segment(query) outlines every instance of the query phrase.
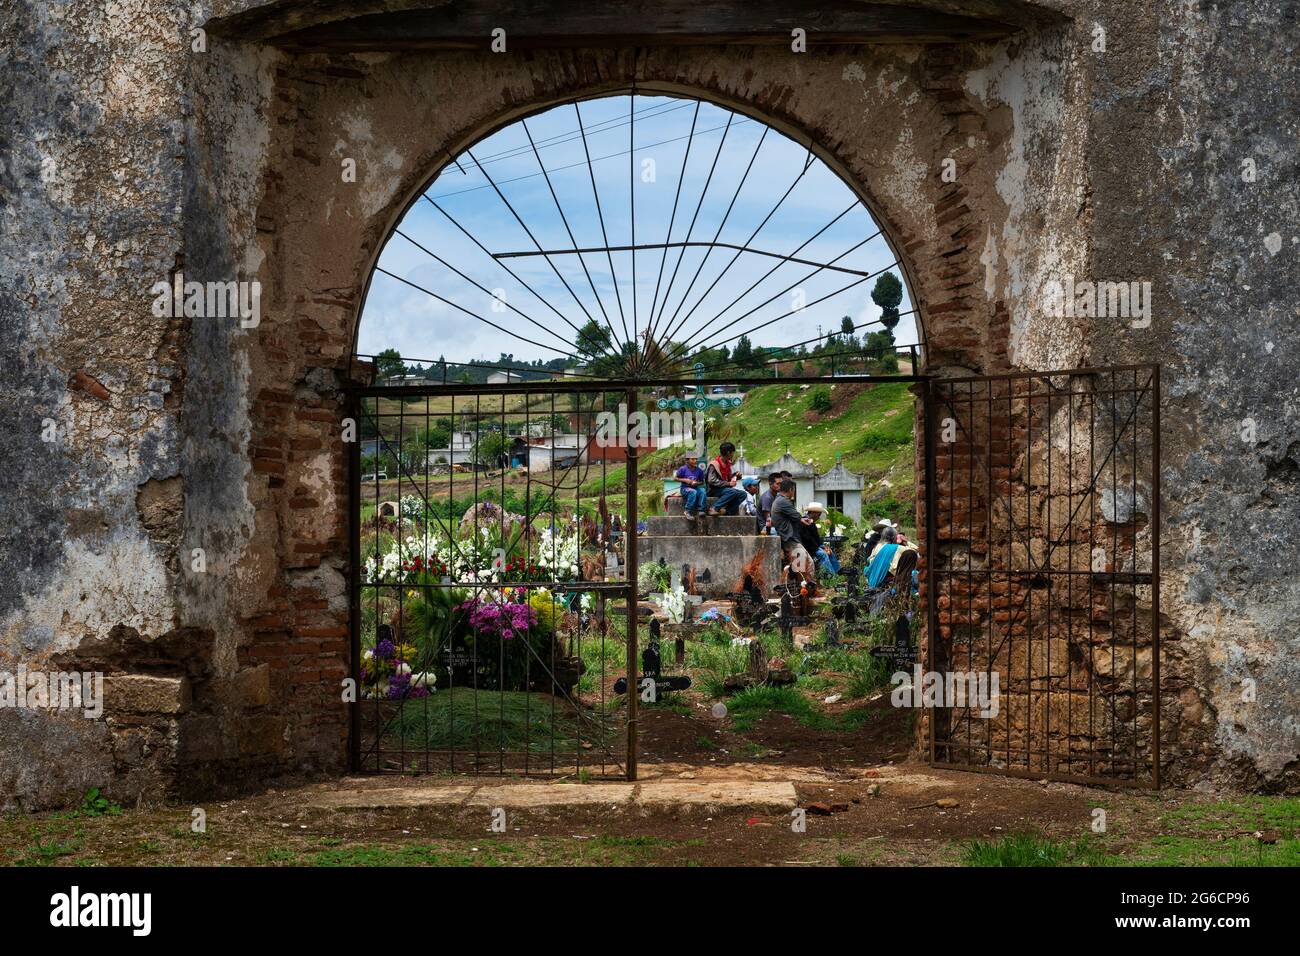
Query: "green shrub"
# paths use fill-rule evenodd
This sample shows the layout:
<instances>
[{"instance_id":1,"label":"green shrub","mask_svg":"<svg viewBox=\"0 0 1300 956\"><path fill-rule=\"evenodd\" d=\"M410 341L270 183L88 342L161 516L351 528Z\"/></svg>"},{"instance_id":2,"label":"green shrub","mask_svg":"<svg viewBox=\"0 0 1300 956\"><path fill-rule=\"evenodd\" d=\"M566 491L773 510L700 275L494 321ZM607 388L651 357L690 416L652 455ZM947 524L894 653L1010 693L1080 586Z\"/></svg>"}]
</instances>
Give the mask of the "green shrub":
<instances>
[{"instance_id":1,"label":"green shrub","mask_svg":"<svg viewBox=\"0 0 1300 956\"><path fill-rule=\"evenodd\" d=\"M638 570L638 585L642 591L657 592L667 592L671 585L672 570L671 566L654 561L641 565Z\"/></svg>"},{"instance_id":2,"label":"green shrub","mask_svg":"<svg viewBox=\"0 0 1300 956\"><path fill-rule=\"evenodd\" d=\"M824 387L814 388L809 397L809 402L808 406L811 411L821 414L831 411L832 406L832 399L828 388Z\"/></svg>"}]
</instances>

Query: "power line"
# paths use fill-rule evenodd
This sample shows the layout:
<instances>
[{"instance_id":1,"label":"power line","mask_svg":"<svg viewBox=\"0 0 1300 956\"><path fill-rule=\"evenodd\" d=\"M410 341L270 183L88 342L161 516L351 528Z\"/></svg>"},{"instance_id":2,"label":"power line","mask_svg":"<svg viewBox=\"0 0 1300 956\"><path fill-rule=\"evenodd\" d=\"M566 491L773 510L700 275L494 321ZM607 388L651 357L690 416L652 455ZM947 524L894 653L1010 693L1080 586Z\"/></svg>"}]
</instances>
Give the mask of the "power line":
<instances>
[{"instance_id":1,"label":"power line","mask_svg":"<svg viewBox=\"0 0 1300 956\"><path fill-rule=\"evenodd\" d=\"M642 145L632 150L623 150L597 157L592 162L621 157L638 149L643 150L680 141L688 137L679 136ZM481 185L434 196L435 199L443 199L493 187L489 185ZM734 122L699 131L695 135L701 135L723 129L728 125L738 126L755 122L749 119L739 119ZM542 173L534 173L499 181L498 185L504 185L538 177ZM561 166L551 167L547 171L552 173L580 167L585 163L574 163Z\"/></svg>"}]
</instances>

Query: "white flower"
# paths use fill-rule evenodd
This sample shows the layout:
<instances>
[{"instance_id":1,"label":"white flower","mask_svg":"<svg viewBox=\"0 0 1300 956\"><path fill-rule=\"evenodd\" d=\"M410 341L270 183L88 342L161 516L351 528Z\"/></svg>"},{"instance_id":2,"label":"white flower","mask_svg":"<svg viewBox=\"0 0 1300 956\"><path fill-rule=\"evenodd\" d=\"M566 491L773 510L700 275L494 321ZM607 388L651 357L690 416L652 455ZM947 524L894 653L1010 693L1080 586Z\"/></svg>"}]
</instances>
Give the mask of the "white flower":
<instances>
[{"instance_id":1,"label":"white flower","mask_svg":"<svg viewBox=\"0 0 1300 956\"><path fill-rule=\"evenodd\" d=\"M667 615L671 623L682 623L685 615L686 597L684 587L679 586L673 590L655 596L656 601Z\"/></svg>"}]
</instances>

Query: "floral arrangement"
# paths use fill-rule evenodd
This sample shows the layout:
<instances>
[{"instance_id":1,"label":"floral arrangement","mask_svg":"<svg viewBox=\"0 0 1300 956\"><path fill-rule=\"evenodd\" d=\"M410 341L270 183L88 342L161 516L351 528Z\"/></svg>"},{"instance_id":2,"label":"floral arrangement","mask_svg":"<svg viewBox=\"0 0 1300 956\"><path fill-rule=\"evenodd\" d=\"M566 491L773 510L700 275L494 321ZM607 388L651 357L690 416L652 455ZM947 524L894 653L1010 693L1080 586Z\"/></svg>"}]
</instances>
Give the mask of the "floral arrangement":
<instances>
[{"instance_id":1,"label":"floral arrangement","mask_svg":"<svg viewBox=\"0 0 1300 956\"><path fill-rule=\"evenodd\" d=\"M557 531L550 527L543 529L538 545L535 550L538 556L537 560L540 567L551 574L555 580L573 580L578 578L580 570L579 563L579 534L576 529L571 532Z\"/></svg>"},{"instance_id":2,"label":"floral arrangement","mask_svg":"<svg viewBox=\"0 0 1300 956\"><path fill-rule=\"evenodd\" d=\"M535 619L538 627L550 634L554 634L559 630L565 611L564 605L547 589L536 589L527 597L527 603L536 615Z\"/></svg>"},{"instance_id":3,"label":"floral arrangement","mask_svg":"<svg viewBox=\"0 0 1300 956\"><path fill-rule=\"evenodd\" d=\"M655 601L667 615L671 623L679 624L685 620L686 600L686 592L680 585L674 589L655 596Z\"/></svg>"},{"instance_id":4,"label":"floral arrangement","mask_svg":"<svg viewBox=\"0 0 1300 956\"><path fill-rule=\"evenodd\" d=\"M454 541L434 535L421 536L409 535L396 541L383 555L370 555L363 564L363 581L373 584L410 583L420 575L427 574L439 578L450 577L453 583L467 585L551 580L570 581L580 577L578 532L556 532L549 528L543 530L538 541L530 545L517 540L503 543L487 526Z\"/></svg>"},{"instance_id":5,"label":"floral arrangement","mask_svg":"<svg viewBox=\"0 0 1300 956\"><path fill-rule=\"evenodd\" d=\"M401 497L399 501L399 516L402 520L423 522L426 518L426 506L424 500L417 495L409 494Z\"/></svg>"},{"instance_id":6,"label":"floral arrangement","mask_svg":"<svg viewBox=\"0 0 1300 956\"><path fill-rule=\"evenodd\" d=\"M361 682L367 698L383 697L391 700L423 697L429 694L427 674L413 675L409 662L415 658L417 652L415 647L406 643L396 644L389 639L379 640L374 648L365 649L362 654Z\"/></svg>"},{"instance_id":7,"label":"floral arrangement","mask_svg":"<svg viewBox=\"0 0 1300 956\"><path fill-rule=\"evenodd\" d=\"M458 610L466 612L470 629L480 635L494 635L503 640L509 640L527 633L537 621L537 613L531 605L523 601L497 601L474 598L463 603Z\"/></svg>"}]
</instances>

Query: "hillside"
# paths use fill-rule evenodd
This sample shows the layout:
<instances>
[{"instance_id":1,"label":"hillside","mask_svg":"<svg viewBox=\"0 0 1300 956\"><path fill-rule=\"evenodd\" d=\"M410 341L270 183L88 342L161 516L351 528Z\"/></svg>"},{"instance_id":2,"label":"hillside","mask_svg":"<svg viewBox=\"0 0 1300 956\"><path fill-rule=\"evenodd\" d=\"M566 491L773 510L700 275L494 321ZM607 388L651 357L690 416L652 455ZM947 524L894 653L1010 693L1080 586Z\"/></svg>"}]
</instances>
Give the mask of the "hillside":
<instances>
[{"instance_id":1,"label":"hillside","mask_svg":"<svg viewBox=\"0 0 1300 956\"><path fill-rule=\"evenodd\" d=\"M802 461L811 460L819 472L829 469L840 454L848 468L864 475L864 517L887 515L911 528L915 511L913 399L905 382L876 384L845 383L805 386L781 383L748 391L740 408L716 414L710 452L727 437L736 442L752 467L771 462L788 450ZM468 473L438 477L424 491L433 498L471 496L495 487L498 497L514 492L523 495L527 480L522 472L511 471L501 474ZM403 402L386 398L378 400L386 434L395 435L399 421L408 437L453 410L450 398L440 396ZM603 467L588 465L560 478L564 487L582 486L582 496L593 501L603 492L611 509L622 508L627 468L622 463L611 462ZM670 475L684 449L679 447L642 453L639 470L643 481L643 513L653 513L658 493L652 480ZM495 422L503 409L499 395L457 400L455 412L470 411ZM514 421L524 412L525 398L513 394L505 398L507 418ZM550 412L550 396L532 399L530 413L544 416ZM391 480L370 498L398 496L397 482ZM813 411L814 397L821 393L823 411ZM545 484L558 476L537 476Z\"/></svg>"},{"instance_id":2,"label":"hillside","mask_svg":"<svg viewBox=\"0 0 1300 956\"><path fill-rule=\"evenodd\" d=\"M915 477L914 444L914 399L903 381L872 385L858 383L807 386L791 385L763 386L747 393L742 407L726 414L723 424L752 466L771 462L787 450L802 461L812 460L819 473L831 468L840 454L847 469L864 474L864 514L882 510L909 525L914 521ZM820 413L809 408L817 391L823 391L830 400L830 410Z\"/></svg>"}]
</instances>

